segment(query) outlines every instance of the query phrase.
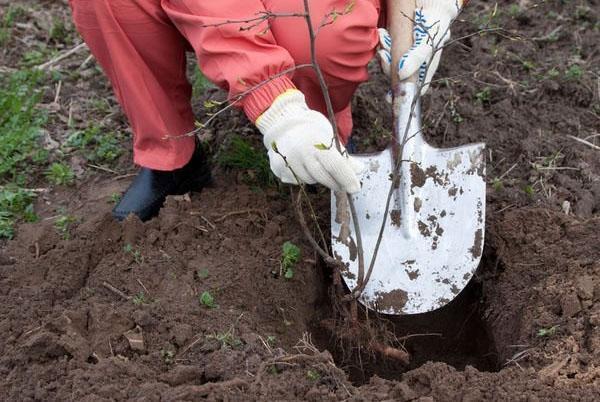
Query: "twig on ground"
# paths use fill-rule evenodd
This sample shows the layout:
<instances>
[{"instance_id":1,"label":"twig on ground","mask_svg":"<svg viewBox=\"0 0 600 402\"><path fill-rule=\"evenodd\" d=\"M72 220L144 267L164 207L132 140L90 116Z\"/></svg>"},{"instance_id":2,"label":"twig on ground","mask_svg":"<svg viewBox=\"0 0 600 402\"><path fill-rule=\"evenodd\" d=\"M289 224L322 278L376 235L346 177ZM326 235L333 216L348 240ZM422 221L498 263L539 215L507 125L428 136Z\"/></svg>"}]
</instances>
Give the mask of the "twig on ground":
<instances>
[{"instance_id":1,"label":"twig on ground","mask_svg":"<svg viewBox=\"0 0 600 402\"><path fill-rule=\"evenodd\" d=\"M230 217L238 215L242 215L246 214L255 213L259 214L264 220L267 220L265 211L261 209L243 209L245 210L235 211L231 212L223 215L217 219L214 220L215 224L223 221Z\"/></svg>"},{"instance_id":2,"label":"twig on ground","mask_svg":"<svg viewBox=\"0 0 600 402\"><path fill-rule=\"evenodd\" d=\"M132 299L132 297L127 295L126 294L109 283L105 281L102 284L102 286L122 298L128 301Z\"/></svg>"},{"instance_id":3,"label":"twig on ground","mask_svg":"<svg viewBox=\"0 0 600 402\"><path fill-rule=\"evenodd\" d=\"M148 296L150 296L150 292L149 291L143 283L139 278L136 279L137 281L144 290Z\"/></svg>"},{"instance_id":4,"label":"twig on ground","mask_svg":"<svg viewBox=\"0 0 600 402\"><path fill-rule=\"evenodd\" d=\"M567 135L567 137L568 137L583 144L588 146L596 150L600 150L600 146L594 144L584 139L571 135Z\"/></svg>"},{"instance_id":5,"label":"twig on ground","mask_svg":"<svg viewBox=\"0 0 600 402\"><path fill-rule=\"evenodd\" d=\"M512 170L518 166L518 163L514 163L509 169L500 176L499 175L498 180L500 180L507 176Z\"/></svg>"},{"instance_id":6,"label":"twig on ground","mask_svg":"<svg viewBox=\"0 0 600 402\"><path fill-rule=\"evenodd\" d=\"M98 165L96 165L88 163L87 166L91 168L114 174L116 175L120 175L120 173L112 169Z\"/></svg>"},{"instance_id":7,"label":"twig on ground","mask_svg":"<svg viewBox=\"0 0 600 402\"><path fill-rule=\"evenodd\" d=\"M42 64L37 66L36 69L41 70L45 70L63 60L67 58L85 48L88 46L83 42L70 49L67 51L61 53L57 56L50 60Z\"/></svg>"}]
</instances>

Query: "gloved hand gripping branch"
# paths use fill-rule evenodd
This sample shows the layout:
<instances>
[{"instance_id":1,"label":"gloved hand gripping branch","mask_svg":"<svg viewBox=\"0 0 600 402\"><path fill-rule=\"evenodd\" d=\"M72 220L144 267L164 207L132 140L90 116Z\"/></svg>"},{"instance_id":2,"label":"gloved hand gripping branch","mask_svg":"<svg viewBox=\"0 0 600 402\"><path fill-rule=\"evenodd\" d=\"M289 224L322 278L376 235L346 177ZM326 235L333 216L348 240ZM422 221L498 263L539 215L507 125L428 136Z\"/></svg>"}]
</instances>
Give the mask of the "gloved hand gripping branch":
<instances>
[{"instance_id":1,"label":"gloved hand gripping branch","mask_svg":"<svg viewBox=\"0 0 600 402\"><path fill-rule=\"evenodd\" d=\"M450 38L450 25L457 16L462 8L468 1L458 0L416 0L416 9L414 18L413 39L413 45L409 51L402 56L397 67L397 73L400 80L405 80L419 71L418 83L422 85L421 96L426 93L438 67L443 47ZM391 77L392 71L392 58L391 53L392 39L387 29L379 28L380 48L377 54L385 74Z\"/></svg>"},{"instance_id":2,"label":"gloved hand gripping branch","mask_svg":"<svg viewBox=\"0 0 600 402\"><path fill-rule=\"evenodd\" d=\"M288 90L275 99L271 106L254 122L263 136L263 142L268 151L271 170L284 183L297 184L301 182L309 184L319 183L326 186L335 191L354 193L360 191L360 183L357 176L363 169L363 165L350 156L342 146L342 152L338 151L334 142L334 134L332 126L328 119L322 114L309 108L306 103L304 95L299 90Z\"/></svg>"}]
</instances>

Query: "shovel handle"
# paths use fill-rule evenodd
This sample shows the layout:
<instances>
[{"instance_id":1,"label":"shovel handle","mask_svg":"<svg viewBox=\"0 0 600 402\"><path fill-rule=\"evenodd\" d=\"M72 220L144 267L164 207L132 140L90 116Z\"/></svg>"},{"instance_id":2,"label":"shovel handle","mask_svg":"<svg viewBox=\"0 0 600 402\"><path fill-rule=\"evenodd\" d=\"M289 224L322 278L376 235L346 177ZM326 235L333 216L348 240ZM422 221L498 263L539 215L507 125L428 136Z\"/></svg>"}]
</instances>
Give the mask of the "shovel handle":
<instances>
[{"instance_id":1,"label":"shovel handle","mask_svg":"<svg viewBox=\"0 0 600 402\"><path fill-rule=\"evenodd\" d=\"M396 69L402 56L413 46L413 23L416 7L415 0L387 0L388 30L392 38L392 79L392 88L395 89L400 82L397 74ZM417 82L418 72L404 81L405 82Z\"/></svg>"}]
</instances>

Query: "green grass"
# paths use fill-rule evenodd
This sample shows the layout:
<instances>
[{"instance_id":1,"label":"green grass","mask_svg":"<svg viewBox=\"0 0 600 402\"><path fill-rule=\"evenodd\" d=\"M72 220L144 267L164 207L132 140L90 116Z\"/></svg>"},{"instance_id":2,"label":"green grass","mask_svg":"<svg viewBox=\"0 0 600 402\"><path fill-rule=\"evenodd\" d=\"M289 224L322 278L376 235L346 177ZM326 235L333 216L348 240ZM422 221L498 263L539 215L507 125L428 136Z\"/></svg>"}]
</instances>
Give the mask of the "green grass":
<instances>
[{"instance_id":1,"label":"green grass","mask_svg":"<svg viewBox=\"0 0 600 402\"><path fill-rule=\"evenodd\" d=\"M39 147L38 142L40 135L40 130L47 121L47 114L37 107L42 95L40 88L44 78L43 73L34 71L22 70L0 78L0 133L2 137L0 144L0 183L15 182L22 185L25 181L33 166L42 164L47 159L47 152Z\"/></svg>"},{"instance_id":2,"label":"green grass","mask_svg":"<svg viewBox=\"0 0 600 402\"><path fill-rule=\"evenodd\" d=\"M47 114L37 107L42 95L40 88L44 78L43 73L25 70L0 76L0 238L12 238L14 234L14 224L20 219L27 221L35 220L33 208L34 193L23 188L31 181L31 177L35 170L45 164L48 156L47 152L38 145L42 126L47 122Z\"/></svg>"},{"instance_id":3,"label":"green grass","mask_svg":"<svg viewBox=\"0 0 600 402\"><path fill-rule=\"evenodd\" d=\"M573 64L566 70L565 75L567 79L573 81L577 81L582 77L584 73L583 69L579 65L575 64Z\"/></svg>"},{"instance_id":4,"label":"green grass","mask_svg":"<svg viewBox=\"0 0 600 402\"><path fill-rule=\"evenodd\" d=\"M70 239L70 230L73 224L77 221L76 218L68 215L61 215L56 220L54 225L58 232L62 235L63 239Z\"/></svg>"},{"instance_id":5,"label":"green grass","mask_svg":"<svg viewBox=\"0 0 600 402\"><path fill-rule=\"evenodd\" d=\"M65 143L65 150L81 150L85 149L85 155L86 159L92 162L110 162L115 160L123 153L123 149L120 143L122 136L114 132L103 132L102 127L92 124L84 130L74 131L67 139Z\"/></svg>"},{"instance_id":6,"label":"green grass","mask_svg":"<svg viewBox=\"0 0 600 402\"><path fill-rule=\"evenodd\" d=\"M0 21L0 46L6 45L10 39L12 35L12 28L15 23L22 20L26 14L25 10L22 6L10 4L12 5L9 5Z\"/></svg>"},{"instance_id":7,"label":"green grass","mask_svg":"<svg viewBox=\"0 0 600 402\"><path fill-rule=\"evenodd\" d=\"M29 222L33 222L38 219L33 210L33 201L35 197L34 193L14 186L8 186L0 189L0 238L12 238L14 235L14 225L17 219L23 219Z\"/></svg>"},{"instance_id":8,"label":"green grass","mask_svg":"<svg viewBox=\"0 0 600 402\"><path fill-rule=\"evenodd\" d=\"M213 87L213 85L204 75L198 68L196 68L191 78L193 98L197 98L207 89Z\"/></svg>"},{"instance_id":9,"label":"green grass","mask_svg":"<svg viewBox=\"0 0 600 402\"><path fill-rule=\"evenodd\" d=\"M270 168L269 161L266 153L262 147L258 150L245 139L239 136L233 136L227 148L222 151L218 158L218 163L222 166L229 169L236 169L243 170L245 175L245 180L250 183L254 183L265 186L275 186L277 182Z\"/></svg>"},{"instance_id":10,"label":"green grass","mask_svg":"<svg viewBox=\"0 0 600 402\"><path fill-rule=\"evenodd\" d=\"M74 183L75 177L74 173L69 166L63 163L59 162L55 162L46 170L45 174L49 182L56 185L70 185Z\"/></svg>"}]
</instances>

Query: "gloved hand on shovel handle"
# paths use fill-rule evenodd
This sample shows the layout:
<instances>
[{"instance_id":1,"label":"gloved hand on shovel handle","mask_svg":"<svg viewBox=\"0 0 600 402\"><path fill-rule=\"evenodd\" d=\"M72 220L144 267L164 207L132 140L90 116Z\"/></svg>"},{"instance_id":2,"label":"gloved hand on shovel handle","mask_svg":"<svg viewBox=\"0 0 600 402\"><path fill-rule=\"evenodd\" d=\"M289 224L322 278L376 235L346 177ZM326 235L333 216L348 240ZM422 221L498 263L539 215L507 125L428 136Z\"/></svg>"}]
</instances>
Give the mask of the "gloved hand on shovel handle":
<instances>
[{"instance_id":1,"label":"gloved hand on shovel handle","mask_svg":"<svg viewBox=\"0 0 600 402\"><path fill-rule=\"evenodd\" d=\"M309 184L319 183L326 186L335 191L354 193L360 191L360 183L357 176L363 169L363 165L350 156L343 148L341 153L335 146L333 128L328 119L322 114L308 108L303 93L297 90L289 90L277 97L270 107L254 122L263 136L263 142L268 151L271 170L283 183L298 184L298 181Z\"/></svg>"},{"instance_id":2,"label":"gloved hand on shovel handle","mask_svg":"<svg viewBox=\"0 0 600 402\"><path fill-rule=\"evenodd\" d=\"M443 47L450 38L450 31L449 26L458 15L461 9L469 0L416 0L416 9L414 18L413 45L410 50L401 57L397 69L397 73L400 80L405 80L419 70L419 84L423 85L421 95L425 94L438 67ZM392 41L390 34L386 29L379 28L380 48L377 54L385 74L391 77L392 71L391 65L392 61L391 51Z\"/></svg>"}]
</instances>

